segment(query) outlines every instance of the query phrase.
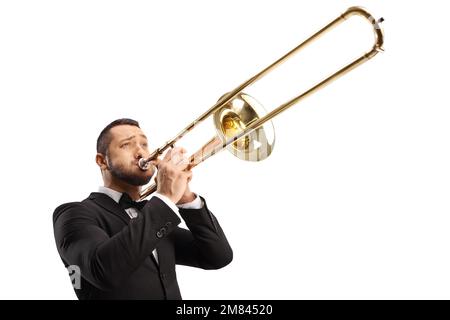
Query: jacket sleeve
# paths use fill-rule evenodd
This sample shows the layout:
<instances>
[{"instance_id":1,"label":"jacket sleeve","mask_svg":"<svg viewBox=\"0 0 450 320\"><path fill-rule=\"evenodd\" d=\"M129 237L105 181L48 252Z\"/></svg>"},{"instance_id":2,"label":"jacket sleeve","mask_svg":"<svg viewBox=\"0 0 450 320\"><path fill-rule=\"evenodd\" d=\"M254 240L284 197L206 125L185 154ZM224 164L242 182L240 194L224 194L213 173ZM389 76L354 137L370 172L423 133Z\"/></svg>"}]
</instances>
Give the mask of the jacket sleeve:
<instances>
[{"instance_id":1,"label":"jacket sleeve","mask_svg":"<svg viewBox=\"0 0 450 320\"><path fill-rule=\"evenodd\" d=\"M204 205L201 209L180 209L179 211L189 230L178 228L171 234L175 244L176 262L178 264L207 269L218 269L224 267L232 261L233 257L233 252L229 244L223 231L214 215L209 210L203 197Z\"/></svg>"},{"instance_id":2,"label":"jacket sleeve","mask_svg":"<svg viewBox=\"0 0 450 320\"><path fill-rule=\"evenodd\" d=\"M69 203L56 208L54 215L54 232L57 248L63 261L68 265L77 265L80 269L82 277L102 290L107 290L118 286L134 272L152 252L160 240L172 232L181 221L175 213L161 200L155 197L148 201L142 210L142 214L130 221L128 225L115 235L111 237L99 226L90 209L81 203Z\"/></svg>"}]
</instances>

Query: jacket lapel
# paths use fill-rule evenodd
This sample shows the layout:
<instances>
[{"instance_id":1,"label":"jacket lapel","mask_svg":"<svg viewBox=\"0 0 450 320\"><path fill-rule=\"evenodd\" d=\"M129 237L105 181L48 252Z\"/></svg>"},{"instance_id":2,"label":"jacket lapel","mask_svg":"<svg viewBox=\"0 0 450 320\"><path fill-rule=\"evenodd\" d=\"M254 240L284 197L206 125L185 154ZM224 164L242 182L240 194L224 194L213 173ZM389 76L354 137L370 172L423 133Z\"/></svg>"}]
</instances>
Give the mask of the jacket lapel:
<instances>
[{"instance_id":1,"label":"jacket lapel","mask_svg":"<svg viewBox=\"0 0 450 320\"><path fill-rule=\"evenodd\" d=\"M122 219L127 225L131 219L128 215L116 202L107 195L102 193L94 192L90 194L89 198L108 211ZM165 261L164 254L160 255L165 250L158 250L160 246L157 246L158 262L156 260L153 254L150 254L150 257L157 269L160 269L160 265L161 261Z\"/></svg>"},{"instance_id":2,"label":"jacket lapel","mask_svg":"<svg viewBox=\"0 0 450 320\"><path fill-rule=\"evenodd\" d=\"M117 203L107 195L102 193L96 192L94 192L90 194L89 199L93 200L94 201L99 205L113 214L117 216L123 220L126 224L128 224L130 220L130 218L126 212L120 207L118 203Z\"/></svg>"}]
</instances>

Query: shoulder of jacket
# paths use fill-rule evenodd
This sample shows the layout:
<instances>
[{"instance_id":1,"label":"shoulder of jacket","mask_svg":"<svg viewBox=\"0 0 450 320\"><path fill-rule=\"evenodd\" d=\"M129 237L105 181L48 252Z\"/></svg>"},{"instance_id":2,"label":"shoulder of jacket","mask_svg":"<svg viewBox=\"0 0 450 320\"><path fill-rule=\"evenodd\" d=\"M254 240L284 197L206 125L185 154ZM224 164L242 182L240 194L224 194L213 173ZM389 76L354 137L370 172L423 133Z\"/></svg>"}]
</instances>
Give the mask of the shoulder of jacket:
<instances>
[{"instance_id":1,"label":"shoulder of jacket","mask_svg":"<svg viewBox=\"0 0 450 320\"><path fill-rule=\"evenodd\" d=\"M86 205L85 201L81 201L83 202L70 202L59 205L54 211L53 216L53 222L55 223L56 221L61 215L66 214L72 215L73 214L82 214L89 211L88 207Z\"/></svg>"}]
</instances>

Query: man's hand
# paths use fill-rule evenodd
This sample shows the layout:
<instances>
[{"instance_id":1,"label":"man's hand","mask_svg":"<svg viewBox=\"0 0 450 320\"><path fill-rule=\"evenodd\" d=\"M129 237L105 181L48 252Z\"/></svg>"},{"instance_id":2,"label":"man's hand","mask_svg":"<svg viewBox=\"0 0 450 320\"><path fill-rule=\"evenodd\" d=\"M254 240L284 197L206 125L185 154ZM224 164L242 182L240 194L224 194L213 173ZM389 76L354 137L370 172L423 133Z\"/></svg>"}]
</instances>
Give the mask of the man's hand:
<instances>
[{"instance_id":1,"label":"man's hand","mask_svg":"<svg viewBox=\"0 0 450 320\"><path fill-rule=\"evenodd\" d=\"M180 199L176 204L178 205L191 202L195 200L196 196L196 194L190 191L189 184L188 185L187 183L185 191L183 195ZM191 178L188 180L188 184L191 179L192 178L192 174L191 172Z\"/></svg>"},{"instance_id":2,"label":"man's hand","mask_svg":"<svg viewBox=\"0 0 450 320\"><path fill-rule=\"evenodd\" d=\"M188 183L192 177L192 171L185 171L189 165L184 155L187 151L183 148L175 147L167 152L162 160L158 161L157 188L157 192L169 198L175 203L179 203L182 198L185 200L191 198L191 193L194 197L191 201L195 198L195 195L188 189Z\"/></svg>"}]
</instances>

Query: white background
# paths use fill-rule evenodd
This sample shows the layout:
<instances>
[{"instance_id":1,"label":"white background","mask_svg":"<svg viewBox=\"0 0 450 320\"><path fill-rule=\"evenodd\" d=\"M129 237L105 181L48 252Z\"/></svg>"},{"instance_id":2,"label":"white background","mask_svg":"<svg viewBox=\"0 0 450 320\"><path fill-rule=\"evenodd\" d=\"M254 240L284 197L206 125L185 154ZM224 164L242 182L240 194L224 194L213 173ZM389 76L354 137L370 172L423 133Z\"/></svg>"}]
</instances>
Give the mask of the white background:
<instances>
[{"instance_id":1,"label":"white background","mask_svg":"<svg viewBox=\"0 0 450 320\"><path fill-rule=\"evenodd\" d=\"M58 255L53 237L52 212L60 203L83 200L102 183L94 158L96 137L106 123L123 116L137 119L155 147L166 141L213 104L221 96L282 55L354 4L364 6L377 17L384 16L385 52L273 120L277 138L274 154L260 163L245 163L225 151L195 169L192 189L205 196L226 233L234 251L234 261L225 268L214 272L178 266L179 282L184 299L450 299L449 214L450 175L448 79L449 70L448 17L443 1L237 1L4 1L0 2L0 33L1 181L2 207L0 241L0 299L75 299L69 278ZM288 72L277 81L261 86L255 96L269 109L339 65L370 47L373 37L366 23L356 18L334 32L285 67ZM205 142L215 133L207 127L199 137Z\"/></svg>"}]
</instances>

